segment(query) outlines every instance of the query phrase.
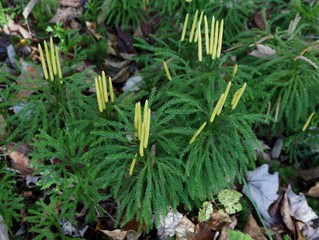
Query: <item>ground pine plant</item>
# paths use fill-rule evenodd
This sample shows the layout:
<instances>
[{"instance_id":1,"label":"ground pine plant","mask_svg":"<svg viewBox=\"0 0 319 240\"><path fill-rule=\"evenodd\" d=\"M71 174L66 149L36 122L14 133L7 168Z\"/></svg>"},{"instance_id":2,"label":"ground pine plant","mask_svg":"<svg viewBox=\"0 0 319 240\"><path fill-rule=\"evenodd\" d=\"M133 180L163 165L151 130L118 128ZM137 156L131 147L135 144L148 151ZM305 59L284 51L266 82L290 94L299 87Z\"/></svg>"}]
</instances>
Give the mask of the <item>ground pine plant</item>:
<instances>
[{"instance_id":1,"label":"ground pine plant","mask_svg":"<svg viewBox=\"0 0 319 240\"><path fill-rule=\"evenodd\" d=\"M117 222L123 225L134 218L148 229L152 228L154 219L157 226L170 207L176 208L182 203L191 208L194 202L212 198L220 189L231 186L236 176L240 180L250 167L254 166L255 155L254 146L258 142L252 130L252 124L261 119L261 115L248 113L242 103L246 98L246 93L251 91L249 84L236 75L239 67L234 63L229 67L222 66L228 61L227 56L222 56L222 41L224 21L210 16L209 26L204 12L197 11L197 15L191 18L193 22L187 31L187 20L182 35L182 42L178 42L173 49L164 42L158 42L158 47L149 45L144 40L137 44L147 52L147 58L142 57L138 60L146 65L144 73L148 77L157 75L152 85L145 85L146 89L152 89L149 98L130 106L116 106L117 120L103 119L95 124L97 130L92 132L99 138L95 147L96 154L105 166L105 182L111 189L114 196L119 202L119 210ZM187 35L188 42L184 41Z\"/></svg>"}]
</instances>

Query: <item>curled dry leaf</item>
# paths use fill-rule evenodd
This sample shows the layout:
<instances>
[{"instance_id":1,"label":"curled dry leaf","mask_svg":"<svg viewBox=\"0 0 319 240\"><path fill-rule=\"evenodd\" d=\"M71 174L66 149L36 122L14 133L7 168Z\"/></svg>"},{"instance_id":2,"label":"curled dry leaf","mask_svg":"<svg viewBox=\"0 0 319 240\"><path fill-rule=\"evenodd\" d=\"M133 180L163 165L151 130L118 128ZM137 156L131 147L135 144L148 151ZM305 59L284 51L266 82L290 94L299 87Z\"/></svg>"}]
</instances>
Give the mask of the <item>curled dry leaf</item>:
<instances>
[{"instance_id":1,"label":"curled dry leaf","mask_svg":"<svg viewBox=\"0 0 319 240\"><path fill-rule=\"evenodd\" d=\"M257 50L253 50L249 55L253 56L257 58L264 58L275 55L276 53L276 51L269 47L265 45L260 44L256 44L257 48Z\"/></svg>"},{"instance_id":2,"label":"curled dry leaf","mask_svg":"<svg viewBox=\"0 0 319 240\"><path fill-rule=\"evenodd\" d=\"M295 233L295 225L291 217L288 198L287 195L287 193L285 193L283 197L281 202L280 211L282 218L283 221L288 229L294 233Z\"/></svg>"},{"instance_id":3,"label":"curled dry leaf","mask_svg":"<svg viewBox=\"0 0 319 240\"><path fill-rule=\"evenodd\" d=\"M292 216L296 219L305 223L307 223L314 219L318 218L317 214L309 207L306 199L304 195L301 193L298 195L293 192L290 185L289 185L286 191L287 196L289 201L289 207L291 216Z\"/></svg>"}]
</instances>

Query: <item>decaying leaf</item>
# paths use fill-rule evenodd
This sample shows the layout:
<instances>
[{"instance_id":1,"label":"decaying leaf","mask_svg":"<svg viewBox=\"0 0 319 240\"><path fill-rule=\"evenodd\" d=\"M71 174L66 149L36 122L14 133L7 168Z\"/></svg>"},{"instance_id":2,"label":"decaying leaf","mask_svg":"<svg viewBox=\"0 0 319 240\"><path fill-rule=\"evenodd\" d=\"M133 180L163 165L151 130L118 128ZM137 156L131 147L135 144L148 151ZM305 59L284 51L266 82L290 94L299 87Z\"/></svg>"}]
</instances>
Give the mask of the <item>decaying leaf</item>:
<instances>
[{"instance_id":1,"label":"decaying leaf","mask_svg":"<svg viewBox=\"0 0 319 240\"><path fill-rule=\"evenodd\" d=\"M271 204L276 201L279 195L277 193L279 185L279 181L278 172L271 174L268 173L269 166L267 164L263 164L263 165L257 168L253 171L248 172L247 180L249 189L251 194L249 194L248 189L244 186L242 191L250 200L254 202L256 206L262 217L263 217L267 224L271 224L273 221L271 217L268 212L268 209Z\"/></svg>"},{"instance_id":2,"label":"decaying leaf","mask_svg":"<svg viewBox=\"0 0 319 240\"><path fill-rule=\"evenodd\" d=\"M213 212L213 206L211 202L207 201L205 202L203 202L202 206L199 211L198 215L198 219L200 222L208 220L211 216L211 215Z\"/></svg>"},{"instance_id":3,"label":"decaying leaf","mask_svg":"<svg viewBox=\"0 0 319 240\"><path fill-rule=\"evenodd\" d=\"M316 185L310 188L309 190L305 195L313 197L319 198L319 182L316 182Z\"/></svg>"},{"instance_id":4,"label":"decaying leaf","mask_svg":"<svg viewBox=\"0 0 319 240\"><path fill-rule=\"evenodd\" d=\"M257 48L257 50L253 50L249 55L253 56L257 58L264 58L275 55L276 53L276 51L269 47L265 45L260 44L256 44Z\"/></svg>"},{"instance_id":5,"label":"decaying leaf","mask_svg":"<svg viewBox=\"0 0 319 240\"><path fill-rule=\"evenodd\" d=\"M128 231L123 231L119 229L116 229L112 231L104 230L99 230L109 237L115 240L124 240L126 238L127 232Z\"/></svg>"},{"instance_id":6,"label":"decaying leaf","mask_svg":"<svg viewBox=\"0 0 319 240\"><path fill-rule=\"evenodd\" d=\"M293 192L290 185L289 185L286 191L287 196L289 201L290 214L296 219L301 221L305 223L307 223L314 219L318 218L317 214L309 207L306 199L304 195L301 193L298 195Z\"/></svg>"},{"instance_id":7,"label":"decaying leaf","mask_svg":"<svg viewBox=\"0 0 319 240\"><path fill-rule=\"evenodd\" d=\"M280 211L282 218L283 221L288 229L294 233L295 233L295 225L291 217L289 205L287 194L288 193L285 193L281 202Z\"/></svg>"},{"instance_id":8,"label":"decaying leaf","mask_svg":"<svg viewBox=\"0 0 319 240\"><path fill-rule=\"evenodd\" d=\"M184 216L177 226L175 230L176 235L176 239L179 240L185 240L194 239L195 226L193 222L192 222L185 216Z\"/></svg>"},{"instance_id":9,"label":"decaying leaf","mask_svg":"<svg viewBox=\"0 0 319 240\"><path fill-rule=\"evenodd\" d=\"M233 214L242 210L242 207L239 201L242 196L242 194L232 189L227 189L220 191L218 194L218 200L222 203L225 208L225 211L229 214Z\"/></svg>"},{"instance_id":10,"label":"decaying leaf","mask_svg":"<svg viewBox=\"0 0 319 240\"><path fill-rule=\"evenodd\" d=\"M315 167L307 170L303 170L298 172L298 176L299 176L305 180L306 181L308 181L314 179L319 178L319 166L317 167Z\"/></svg>"},{"instance_id":11,"label":"decaying leaf","mask_svg":"<svg viewBox=\"0 0 319 240\"><path fill-rule=\"evenodd\" d=\"M7 227L4 220L2 216L0 214L0 239L3 240L9 240L9 236Z\"/></svg>"},{"instance_id":12,"label":"decaying leaf","mask_svg":"<svg viewBox=\"0 0 319 240\"><path fill-rule=\"evenodd\" d=\"M245 226L243 230L243 232L247 234L253 238L254 239L263 240L267 240L267 239L264 235L261 229L252 215L253 214L250 214L247 219L246 225Z\"/></svg>"},{"instance_id":13,"label":"decaying leaf","mask_svg":"<svg viewBox=\"0 0 319 240\"><path fill-rule=\"evenodd\" d=\"M2 151L9 156L12 160L12 168L17 171L22 175L24 176L28 175L32 175L33 171L30 167L29 164L29 159L27 155L28 150L21 146L18 148L17 148L13 145L9 145L8 148L9 149L1 148L0 149Z\"/></svg>"},{"instance_id":14,"label":"decaying leaf","mask_svg":"<svg viewBox=\"0 0 319 240\"><path fill-rule=\"evenodd\" d=\"M172 210L171 209L166 217L161 219L161 223L159 228L158 231L158 236L160 240L165 240L175 235L175 232L176 228L180 222L183 218L183 216L182 214L178 212L175 212Z\"/></svg>"}]
</instances>

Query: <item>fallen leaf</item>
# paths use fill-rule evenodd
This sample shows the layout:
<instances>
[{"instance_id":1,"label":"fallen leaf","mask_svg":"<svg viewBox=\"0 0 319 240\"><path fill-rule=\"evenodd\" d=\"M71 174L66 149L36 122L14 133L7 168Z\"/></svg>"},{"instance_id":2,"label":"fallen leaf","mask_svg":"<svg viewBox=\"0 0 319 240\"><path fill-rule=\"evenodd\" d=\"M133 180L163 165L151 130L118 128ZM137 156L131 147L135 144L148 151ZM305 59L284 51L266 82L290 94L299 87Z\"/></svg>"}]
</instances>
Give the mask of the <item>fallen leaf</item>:
<instances>
[{"instance_id":1,"label":"fallen leaf","mask_svg":"<svg viewBox=\"0 0 319 240\"><path fill-rule=\"evenodd\" d=\"M249 55L253 56L257 58L264 58L275 55L276 53L276 51L269 47L265 45L260 44L256 44L257 48L257 50L253 50Z\"/></svg>"},{"instance_id":2,"label":"fallen leaf","mask_svg":"<svg viewBox=\"0 0 319 240\"><path fill-rule=\"evenodd\" d=\"M258 225L256 221L252 215L253 214L249 214L246 224L243 230L243 233L245 233L252 237L254 239L263 240L267 240L267 239L264 235L261 229Z\"/></svg>"},{"instance_id":3,"label":"fallen leaf","mask_svg":"<svg viewBox=\"0 0 319 240\"><path fill-rule=\"evenodd\" d=\"M237 218L234 216L232 216L231 219L232 222L230 224L223 227L219 236L218 240L229 240L228 233L230 230L234 230L237 224Z\"/></svg>"},{"instance_id":4,"label":"fallen leaf","mask_svg":"<svg viewBox=\"0 0 319 240\"><path fill-rule=\"evenodd\" d=\"M267 164L263 164L263 165L257 168L253 171L249 171L247 178L248 186L250 191L250 195L246 186L243 187L242 191L250 200L254 202L258 210L263 218L267 224L271 224L273 221L271 217L268 212L268 209L271 204L276 201L279 195L277 194L279 183L278 172L271 174L268 173L269 166Z\"/></svg>"},{"instance_id":5,"label":"fallen leaf","mask_svg":"<svg viewBox=\"0 0 319 240\"><path fill-rule=\"evenodd\" d=\"M32 38L30 34L25 28L18 24L17 24L11 19L7 16L8 24L8 29L9 27L10 31L15 32L19 32L21 36L25 39L30 39Z\"/></svg>"},{"instance_id":6,"label":"fallen leaf","mask_svg":"<svg viewBox=\"0 0 319 240\"><path fill-rule=\"evenodd\" d=\"M318 218L317 214L309 207L306 199L304 195L301 193L298 195L293 192L290 185L289 185L286 191L287 196L289 201L289 207L291 216L292 216L296 219L305 223L307 223L314 219Z\"/></svg>"},{"instance_id":7,"label":"fallen leaf","mask_svg":"<svg viewBox=\"0 0 319 240\"><path fill-rule=\"evenodd\" d=\"M175 230L178 225L183 218L183 216L181 213L177 212L175 212L171 209L166 217L161 219L160 224L158 231L158 234L157 234L160 240L164 240L174 236L175 234Z\"/></svg>"},{"instance_id":8,"label":"fallen leaf","mask_svg":"<svg viewBox=\"0 0 319 240\"><path fill-rule=\"evenodd\" d=\"M280 157L284 142L284 138L282 137L278 137L271 151L271 155L272 159L279 159L279 157Z\"/></svg>"},{"instance_id":9,"label":"fallen leaf","mask_svg":"<svg viewBox=\"0 0 319 240\"><path fill-rule=\"evenodd\" d=\"M288 198L287 195L287 193L285 193L281 202L280 211L282 218L282 219L285 224L287 228L295 234L295 225L291 217Z\"/></svg>"},{"instance_id":10,"label":"fallen leaf","mask_svg":"<svg viewBox=\"0 0 319 240\"><path fill-rule=\"evenodd\" d=\"M26 20L27 17L28 19L28 17L35 5L39 0L30 0L24 9L22 14Z\"/></svg>"},{"instance_id":11,"label":"fallen leaf","mask_svg":"<svg viewBox=\"0 0 319 240\"><path fill-rule=\"evenodd\" d=\"M62 6L67 7L65 6L70 7L77 8L82 6L83 2L86 2L82 0L59 0L59 4Z\"/></svg>"},{"instance_id":12,"label":"fallen leaf","mask_svg":"<svg viewBox=\"0 0 319 240\"><path fill-rule=\"evenodd\" d=\"M319 178L319 166L306 170L303 170L298 172L298 176L299 176L305 180L305 181L309 181L313 179Z\"/></svg>"},{"instance_id":13,"label":"fallen leaf","mask_svg":"<svg viewBox=\"0 0 319 240\"><path fill-rule=\"evenodd\" d=\"M207 201L202 203L202 207L199 209L198 218L199 222L202 222L208 220L211 216L211 215L213 212L213 206L211 202Z\"/></svg>"},{"instance_id":14,"label":"fallen leaf","mask_svg":"<svg viewBox=\"0 0 319 240\"><path fill-rule=\"evenodd\" d=\"M306 194L305 192L305 195L313 197L319 198L319 182L316 182L316 185L310 188Z\"/></svg>"},{"instance_id":15,"label":"fallen leaf","mask_svg":"<svg viewBox=\"0 0 319 240\"><path fill-rule=\"evenodd\" d=\"M102 39L101 33L100 35L98 31L97 33L96 26L97 25L93 22L91 22L85 21L87 29L95 36L95 38L99 40L101 37Z\"/></svg>"},{"instance_id":16,"label":"fallen leaf","mask_svg":"<svg viewBox=\"0 0 319 240\"><path fill-rule=\"evenodd\" d=\"M140 75L136 75L131 77L127 80L122 88L122 91L125 92L129 90L134 91L139 91L140 89L142 78Z\"/></svg>"},{"instance_id":17,"label":"fallen leaf","mask_svg":"<svg viewBox=\"0 0 319 240\"><path fill-rule=\"evenodd\" d=\"M264 30L265 30L265 26L266 26L263 16L261 9L260 11L259 11L254 15L253 20L255 24L259 29Z\"/></svg>"},{"instance_id":18,"label":"fallen leaf","mask_svg":"<svg viewBox=\"0 0 319 240\"><path fill-rule=\"evenodd\" d=\"M58 8L58 9L55 15L49 22L50 23L64 23L73 19L77 17L81 16L82 12L81 10L78 10L72 7L68 7L66 8L62 8L64 9Z\"/></svg>"},{"instance_id":19,"label":"fallen leaf","mask_svg":"<svg viewBox=\"0 0 319 240\"><path fill-rule=\"evenodd\" d=\"M12 160L12 167L13 169L18 171L21 175L25 176L28 175L32 175L33 171L30 167L29 164L29 157L17 150L13 150L15 151L9 151L8 155Z\"/></svg>"},{"instance_id":20,"label":"fallen leaf","mask_svg":"<svg viewBox=\"0 0 319 240\"><path fill-rule=\"evenodd\" d=\"M175 230L176 235L176 239L179 240L185 240L194 239L195 227L194 223L189 220L186 216L184 216L177 226Z\"/></svg>"},{"instance_id":21,"label":"fallen leaf","mask_svg":"<svg viewBox=\"0 0 319 240\"><path fill-rule=\"evenodd\" d=\"M109 237L115 240L124 240L126 238L127 232L128 231L123 231L119 229L116 229L112 231L104 230L99 230Z\"/></svg>"},{"instance_id":22,"label":"fallen leaf","mask_svg":"<svg viewBox=\"0 0 319 240\"><path fill-rule=\"evenodd\" d=\"M4 220L2 216L0 214L0 239L3 240L9 240L9 236L7 227Z\"/></svg>"}]
</instances>

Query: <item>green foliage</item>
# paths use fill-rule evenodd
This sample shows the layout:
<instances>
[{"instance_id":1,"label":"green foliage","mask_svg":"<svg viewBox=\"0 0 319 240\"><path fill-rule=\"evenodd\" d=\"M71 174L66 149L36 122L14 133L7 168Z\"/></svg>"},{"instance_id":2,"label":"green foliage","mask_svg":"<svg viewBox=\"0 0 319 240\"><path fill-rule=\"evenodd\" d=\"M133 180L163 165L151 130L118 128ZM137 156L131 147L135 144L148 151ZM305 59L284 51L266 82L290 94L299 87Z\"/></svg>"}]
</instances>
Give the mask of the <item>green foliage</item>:
<instances>
[{"instance_id":1,"label":"green foliage","mask_svg":"<svg viewBox=\"0 0 319 240\"><path fill-rule=\"evenodd\" d=\"M225 211L229 214L233 214L242 210L242 207L239 201L242 196L242 194L234 190L230 189L226 189L221 191L218 193L218 200L222 203L225 208Z\"/></svg>"},{"instance_id":2,"label":"green foliage","mask_svg":"<svg viewBox=\"0 0 319 240\"><path fill-rule=\"evenodd\" d=\"M64 78L62 83L58 80L51 81L42 79L38 71L35 80L28 73L22 69L20 70L25 74L18 77L15 83L7 81L7 87L3 94L3 100L0 104L1 109L14 108L15 114L11 115L7 112L4 116L12 132L7 142L16 139L29 142L40 129L53 135L58 129L63 128L70 119L74 120L79 119L97 116L93 113L97 110L95 100L89 96L86 96L81 92L92 85L92 81L86 83L83 81L86 71L79 73L75 73L70 76Z\"/></svg>"},{"instance_id":3,"label":"green foliage","mask_svg":"<svg viewBox=\"0 0 319 240\"><path fill-rule=\"evenodd\" d=\"M71 240L76 238L67 237L63 232L61 227L63 220L67 219L67 220L71 221L74 217L70 211L71 207L68 203L63 201L59 196L51 196L50 200L47 204L43 199L36 202L34 207L31 209L29 209L27 218L26 218L31 227L29 231L37 235L31 239L40 240L45 239L49 240L62 239L67 239ZM79 237L75 239L80 239Z\"/></svg>"},{"instance_id":4,"label":"green foliage","mask_svg":"<svg viewBox=\"0 0 319 240\"><path fill-rule=\"evenodd\" d=\"M3 218L5 222L5 223L9 230L13 227L13 223L15 219L17 222L20 217L20 212L23 208L24 207L23 202L23 197L20 196L16 194L16 190L15 187L16 181L14 178L14 174L3 168L0 168L0 214Z\"/></svg>"},{"instance_id":5,"label":"green foliage","mask_svg":"<svg viewBox=\"0 0 319 240\"><path fill-rule=\"evenodd\" d=\"M205 201L207 202L203 202L202 206L199 211L198 216L198 220L201 222L208 220L211 216L211 215L213 212L213 206L211 202Z\"/></svg>"},{"instance_id":6,"label":"green foliage","mask_svg":"<svg viewBox=\"0 0 319 240\"><path fill-rule=\"evenodd\" d=\"M229 230L227 234L229 240L252 240L252 238L247 234L242 233L242 232L231 230Z\"/></svg>"},{"instance_id":7,"label":"green foliage","mask_svg":"<svg viewBox=\"0 0 319 240\"><path fill-rule=\"evenodd\" d=\"M34 145L36 150L32 155L34 161L33 166L38 174L42 175L39 185L43 190L47 189L51 192L61 194L60 201L66 204L72 199L72 205L69 206L68 212L76 214L75 209L79 203L83 204L90 210L88 214L89 221L95 219L94 209L98 204L99 201L103 200L106 196L100 195L99 190L107 186L104 180L105 176L103 171L103 164L93 155L94 151L90 151L90 145L93 141L92 137L88 136L84 133L76 129L70 129L66 128L65 130L57 130L56 137L52 137L43 131L37 136L37 140Z\"/></svg>"},{"instance_id":8,"label":"green foliage","mask_svg":"<svg viewBox=\"0 0 319 240\"><path fill-rule=\"evenodd\" d=\"M107 25L108 24L113 24L118 27L125 29L129 29L131 26L135 27L138 25L141 18L143 19L144 14L144 10L147 4L142 0L108 0L103 2L98 18L98 21L101 22L105 21Z\"/></svg>"},{"instance_id":9,"label":"green foliage","mask_svg":"<svg viewBox=\"0 0 319 240\"><path fill-rule=\"evenodd\" d=\"M71 61L67 56L64 61L64 64L69 67L75 67L75 64L80 64L78 63L86 59L86 55L82 48L80 43L81 43L82 38L79 32L75 29L67 29L69 30L64 29L62 24L61 23L57 23L53 26L48 26L46 29L47 32L52 32L53 36L59 39L59 43L58 47L62 51L66 57L69 53L72 53L72 57Z\"/></svg>"}]
</instances>

